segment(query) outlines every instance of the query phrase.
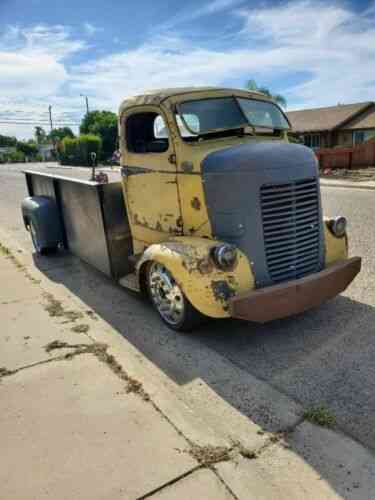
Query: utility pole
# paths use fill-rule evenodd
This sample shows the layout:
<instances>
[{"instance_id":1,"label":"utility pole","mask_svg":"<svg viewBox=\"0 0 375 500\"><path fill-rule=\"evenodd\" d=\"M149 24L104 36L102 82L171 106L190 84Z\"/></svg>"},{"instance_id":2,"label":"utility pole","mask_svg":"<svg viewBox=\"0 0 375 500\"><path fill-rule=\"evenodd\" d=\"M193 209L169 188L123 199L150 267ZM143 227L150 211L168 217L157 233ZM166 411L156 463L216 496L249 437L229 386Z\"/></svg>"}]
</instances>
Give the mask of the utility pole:
<instances>
[{"instance_id":1,"label":"utility pole","mask_svg":"<svg viewBox=\"0 0 375 500\"><path fill-rule=\"evenodd\" d=\"M80 96L85 98L86 106L86 111L87 115L89 114L89 110L88 97L82 94L80 94Z\"/></svg>"},{"instance_id":2,"label":"utility pole","mask_svg":"<svg viewBox=\"0 0 375 500\"><path fill-rule=\"evenodd\" d=\"M50 124L51 132L53 131L53 127L52 114L52 107L53 106L49 105L49 116Z\"/></svg>"}]
</instances>

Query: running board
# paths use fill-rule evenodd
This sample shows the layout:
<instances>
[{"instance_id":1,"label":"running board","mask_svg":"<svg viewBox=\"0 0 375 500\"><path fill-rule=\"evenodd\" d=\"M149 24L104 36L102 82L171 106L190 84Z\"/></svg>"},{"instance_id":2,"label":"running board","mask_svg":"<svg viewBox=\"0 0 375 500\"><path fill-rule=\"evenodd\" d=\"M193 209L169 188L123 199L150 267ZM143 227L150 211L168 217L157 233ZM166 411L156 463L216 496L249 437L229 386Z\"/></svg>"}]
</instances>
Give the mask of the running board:
<instances>
[{"instance_id":1,"label":"running board","mask_svg":"<svg viewBox=\"0 0 375 500\"><path fill-rule=\"evenodd\" d=\"M140 292L140 289L138 281L137 275L135 272L126 275L118 280L119 285L120 285L125 288L129 289L133 291Z\"/></svg>"}]
</instances>

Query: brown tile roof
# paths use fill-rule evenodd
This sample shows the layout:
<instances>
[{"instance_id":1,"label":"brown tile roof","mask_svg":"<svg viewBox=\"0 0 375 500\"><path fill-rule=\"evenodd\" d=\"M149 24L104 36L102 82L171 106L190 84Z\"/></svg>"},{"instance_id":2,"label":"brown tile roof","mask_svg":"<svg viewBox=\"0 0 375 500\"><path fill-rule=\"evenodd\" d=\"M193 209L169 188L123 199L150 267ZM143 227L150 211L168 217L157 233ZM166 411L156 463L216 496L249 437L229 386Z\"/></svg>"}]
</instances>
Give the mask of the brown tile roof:
<instances>
[{"instance_id":1,"label":"brown tile roof","mask_svg":"<svg viewBox=\"0 0 375 500\"><path fill-rule=\"evenodd\" d=\"M294 131L299 132L326 130L331 130L337 127L344 122L348 121L349 119L368 107L374 103L370 102L366 102L320 108L291 111L286 113Z\"/></svg>"},{"instance_id":2,"label":"brown tile roof","mask_svg":"<svg viewBox=\"0 0 375 500\"><path fill-rule=\"evenodd\" d=\"M352 120L344 127L347 129L358 129L375 128L375 102L374 105L370 107Z\"/></svg>"}]
</instances>

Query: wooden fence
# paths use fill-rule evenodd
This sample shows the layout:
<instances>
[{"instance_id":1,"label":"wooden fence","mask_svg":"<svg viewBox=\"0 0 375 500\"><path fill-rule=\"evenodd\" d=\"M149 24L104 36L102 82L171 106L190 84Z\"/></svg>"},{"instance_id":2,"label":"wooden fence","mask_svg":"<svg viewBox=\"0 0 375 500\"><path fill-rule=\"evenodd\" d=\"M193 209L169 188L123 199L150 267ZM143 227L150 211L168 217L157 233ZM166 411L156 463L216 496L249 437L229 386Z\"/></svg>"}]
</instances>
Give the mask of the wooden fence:
<instances>
[{"instance_id":1,"label":"wooden fence","mask_svg":"<svg viewBox=\"0 0 375 500\"><path fill-rule=\"evenodd\" d=\"M321 149L316 152L320 167L323 171L325 169L344 168L349 169L363 167L375 167L375 141L373 140L366 143L349 148Z\"/></svg>"}]
</instances>

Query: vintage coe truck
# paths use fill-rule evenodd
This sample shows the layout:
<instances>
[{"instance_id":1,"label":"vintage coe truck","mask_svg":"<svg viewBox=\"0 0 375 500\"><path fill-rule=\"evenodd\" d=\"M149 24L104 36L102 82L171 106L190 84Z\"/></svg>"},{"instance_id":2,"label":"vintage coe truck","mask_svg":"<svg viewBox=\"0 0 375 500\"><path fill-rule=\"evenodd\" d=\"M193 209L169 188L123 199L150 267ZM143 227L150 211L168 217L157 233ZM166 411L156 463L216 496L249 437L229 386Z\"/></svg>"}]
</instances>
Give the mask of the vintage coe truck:
<instances>
[{"instance_id":1,"label":"vintage coe truck","mask_svg":"<svg viewBox=\"0 0 375 500\"><path fill-rule=\"evenodd\" d=\"M152 92L124 100L119 112L119 133L121 156L121 181L104 184L27 171L26 176L30 197L23 201L23 217L38 252L52 252L61 244L115 279L122 285L148 294L164 322L175 330L190 330L204 317L224 318L231 317L258 322L264 322L303 312L342 292L360 271L361 258L348 256L348 241L345 217L323 218L317 162L314 152L305 146L289 143L287 134L290 125L283 111L269 98L259 93L220 88L177 88Z\"/></svg>"}]
</instances>

